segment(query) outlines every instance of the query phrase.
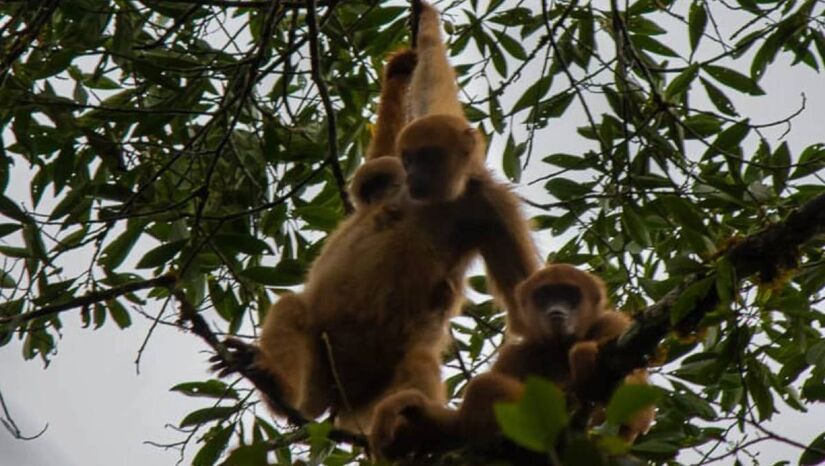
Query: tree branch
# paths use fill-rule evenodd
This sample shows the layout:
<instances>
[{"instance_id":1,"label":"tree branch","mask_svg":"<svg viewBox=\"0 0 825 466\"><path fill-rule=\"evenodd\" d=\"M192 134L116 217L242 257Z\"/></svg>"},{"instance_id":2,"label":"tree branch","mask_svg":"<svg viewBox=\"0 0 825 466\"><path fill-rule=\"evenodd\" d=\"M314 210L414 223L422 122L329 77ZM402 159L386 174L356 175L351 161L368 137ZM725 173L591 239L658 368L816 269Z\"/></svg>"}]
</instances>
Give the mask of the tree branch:
<instances>
[{"instance_id":1,"label":"tree branch","mask_svg":"<svg viewBox=\"0 0 825 466\"><path fill-rule=\"evenodd\" d=\"M171 292L180 305L181 319L191 323L190 330L201 338L213 349L226 365L238 371L242 376L248 380L275 406L282 412L290 423L297 427L303 427L311 422L296 409L284 401L280 395L280 389L274 382L272 376L253 365L234 364L234 358L232 354L209 327L207 322L188 299L182 289L172 288ZM343 442L358 446L364 447L368 445L367 439L362 435L339 429L332 429L328 435L329 439L336 442ZM298 436L295 441L302 440L308 437Z\"/></svg>"},{"instance_id":2,"label":"tree branch","mask_svg":"<svg viewBox=\"0 0 825 466\"><path fill-rule=\"evenodd\" d=\"M319 30L316 15L316 0L307 0L307 9L306 20L307 24L311 63L311 73L312 79L317 88L327 115L328 142L329 150L326 162L331 167L346 213L354 212L346 189L346 184L338 158L337 139L337 130L334 110L327 86L321 75L319 52Z\"/></svg>"},{"instance_id":3,"label":"tree branch","mask_svg":"<svg viewBox=\"0 0 825 466\"><path fill-rule=\"evenodd\" d=\"M729 249L725 254L732 266L737 282L758 273L761 281L768 282L776 278L782 271L795 267L799 258L800 247L825 231L825 193L812 199L788 215L785 220L747 237ZM601 365L607 372L612 384L605 388L607 394L626 375L634 369L645 366L647 357L654 352L659 344L673 327L670 322L670 312L680 296L689 286L709 277L715 272L693 275L668 293L660 300L647 308L636 318L635 322L622 336L606 344L600 352ZM715 287L711 287L706 295L697 301L693 308L674 326L682 331L694 331L702 318L719 304L720 298Z\"/></svg>"},{"instance_id":4,"label":"tree branch","mask_svg":"<svg viewBox=\"0 0 825 466\"><path fill-rule=\"evenodd\" d=\"M105 301L139 290L157 287L168 287L173 285L177 280L177 275L170 273L155 278L143 281L128 283L121 286L99 291L95 291L79 297L65 302L42 307L34 311L17 315L4 317L0 317L0 325L11 324L15 326L35 319L52 315L68 310L81 307L85 307L98 302Z\"/></svg>"}]
</instances>

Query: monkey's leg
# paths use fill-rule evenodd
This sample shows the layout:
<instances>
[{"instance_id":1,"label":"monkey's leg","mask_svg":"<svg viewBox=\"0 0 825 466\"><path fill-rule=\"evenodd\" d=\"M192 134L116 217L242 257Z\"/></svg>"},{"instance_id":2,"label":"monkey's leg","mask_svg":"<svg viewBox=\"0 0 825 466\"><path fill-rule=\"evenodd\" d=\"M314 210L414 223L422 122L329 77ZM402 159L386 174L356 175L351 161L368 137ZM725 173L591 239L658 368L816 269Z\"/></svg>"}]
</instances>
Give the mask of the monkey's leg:
<instances>
[{"instance_id":1,"label":"monkey's leg","mask_svg":"<svg viewBox=\"0 0 825 466\"><path fill-rule=\"evenodd\" d=\"M310 396L317 391L308 386L308 381L317 361L316 348L307 320L307 310L300 295L296 294L283 295L270 309L263 324L259 345L261 354L257 364L265 369L278 381L281 388L283 401L297 408L308 417L315 417L321 414L326 407L322 400L314 399L318 396Z\"/></svg>"},{"instance_id":2,"label":"monkey's leg","mask_svg":"<svg viewBox=\"0 0 825 466\"><path fill-rule=\"evenodd\" d=\"M396 139L404 125L408 122L407 95L411 77L416 64L416 55L414 51L407 49L396 52L391 56L385 67L377 118L374 133L366 154L366 159L371 160L379 157L390 156L397 156L395 145Z\"/></svg>"},{"instance_id":3,"label":"monkey's leg","mask_svg":"<svg viewBox=\"0 0 825 466\"><path fill-rule=\"evenodd\" d=\"M496 439L501 431L495 418L494 405L498 402L512 402L518 400L523 395L523 384L514 378L494 372L488 372L473 378L464 391L464 399L459 410L459 419L461 435L468 441L481 445Z\"/></svg>"},{"instance_id":4,"label":"monkey's leg","mask_svg":"<svg viewBox=\"0 0 825 466\"><path fill-rule=\"evenodd\" d=\"M447 449L457 446L457 421L456 412L445 407L446 399L446 390L440 378L440 360L438 351L429 347L410 350L397 367L395 380L386 393L390 393L376 406L372 420L371 443L374 453L380 457L397 458L411 453L435 451Z\"/></svg>"}]
</instances>

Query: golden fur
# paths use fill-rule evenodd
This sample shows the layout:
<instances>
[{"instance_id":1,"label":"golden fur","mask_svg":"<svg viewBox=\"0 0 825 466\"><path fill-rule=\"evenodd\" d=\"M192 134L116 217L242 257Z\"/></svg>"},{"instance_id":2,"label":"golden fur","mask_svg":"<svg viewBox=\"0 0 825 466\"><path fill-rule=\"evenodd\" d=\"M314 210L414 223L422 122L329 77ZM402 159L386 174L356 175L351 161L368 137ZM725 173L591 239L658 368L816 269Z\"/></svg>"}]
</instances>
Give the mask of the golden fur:
<instances>
[{"instance_id":1,"label":"golden fur","mask_svg":"<svg viewBox=\"0 0 825 466\"><path fill-rule=\"evenodd\" d=\"M448 409L409 390L401 392L383 401L377 409L376 419L371 440L374 450L381 456L393 458L411 453L453 448L468 444L484 445L500 436L493 409L495 402L519 400L523 392L523 381L531 374L547 378L583 401L605 402L586 398L588 386L605 383L600 377L597 359L600 345L622 334L630 322L628 317L607 307L604 284L596 277L564 263L545 267L518 286L518 316L531 330L518 339L512 339L501 348L499 358L490 371L473 379L466 388L463 402L458 410ZM656 412L652 406L640 412L623 427L620 434L629 442L648 429ZM625 379L626 383L647 384L647 371L639 369ZM594 417L603 415L598 411Z\"/></svg>"},{"instance_id":2,"label":"golden fur","mask_svg":"<svg viewBox=\"0 0 825 466\"><path fill-rule=\"evenodd\" d=\"M480 251L496 289L512 303L516 284L537 269L537 256L518 202L506 186L495 182L483 165L484 143L461 116L425 116L413 122L397 135L406 119L404 99L411 59L409 52L400 52L387 64L375 135L365 163L357 173L351 188L359 208L332 233L309 271L303 292L283 296L269 311L263 323L258 349L232 341L228 346L237 351L255 351L254 363L272 375L284 401L312 418L331 408L340 427L369 433L374 406L385 397L408 389L436 404L446 403L446 391L440 377L441 354L447 343L447 324L460 307L464 275L470 262ZM435 148L442 162L421 165L418 152L405 157L403 167L398 155L407 150L417 150L412 137L430 141L426 151ZM410 88L428 80L455 79L451 69L432 72L431 78L418 72L409 81ZM443 54L443 47L416 50L418 62L448 64L445 56L439 61L425 56L433 51ZM422 15L421 31L438 30L438 14ZM460 108L455 91L436 82L433 87L450 93L439 98L454 101L454 108ZM409 181L427 186L428 196L412 196ZM450 196L433 196L435 183L442 184ZM410 100L427 98L410 91Z\"/></svg>"}]
</instances>

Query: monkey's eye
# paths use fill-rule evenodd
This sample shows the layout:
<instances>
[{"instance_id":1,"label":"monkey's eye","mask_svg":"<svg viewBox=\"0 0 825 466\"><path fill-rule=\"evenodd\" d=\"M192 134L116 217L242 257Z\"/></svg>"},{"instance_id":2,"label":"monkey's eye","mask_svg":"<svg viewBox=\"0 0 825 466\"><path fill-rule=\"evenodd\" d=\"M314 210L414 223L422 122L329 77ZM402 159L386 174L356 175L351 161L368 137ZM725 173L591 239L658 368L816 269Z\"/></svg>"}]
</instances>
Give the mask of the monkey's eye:
<instances>
[{"instance_id":1,"label":"monkey's eye","mask_svg":"<svg viewBox=\"0 0 825 466\"><path fill-rule=\"evenodd\" d=\"M549 284L536 289L533 295L533 299L535 304L539 309L543 309L553 304L562 304L570 309L574 309L578 307L580 303L582 295L578 287L567 284Z\"/></svg>"}]
</instances>

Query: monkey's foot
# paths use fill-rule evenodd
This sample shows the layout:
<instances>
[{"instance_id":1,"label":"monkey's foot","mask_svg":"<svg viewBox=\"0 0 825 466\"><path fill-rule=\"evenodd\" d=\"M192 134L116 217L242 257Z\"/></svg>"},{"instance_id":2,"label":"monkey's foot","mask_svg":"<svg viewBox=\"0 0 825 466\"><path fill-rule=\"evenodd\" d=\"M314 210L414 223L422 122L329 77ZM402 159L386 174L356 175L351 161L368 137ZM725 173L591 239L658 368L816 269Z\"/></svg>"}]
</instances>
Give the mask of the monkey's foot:
<instances>
[{"instance_id":1,"label":"monkey's foot","mask_svg":"<svg viewBox=\"0 0 825 466\"><path fill-rule=\"evenodd\" d=\"M416 65L417 60L417 56L414 50L410 49L402 49L392 54L384 68L385 81L396 77L409 78L412 74Z\"/></svg>"},{"instance_id":2,"label":"monkey's foot","mask_svg":"<svg viewBox=\"0 0 825 466\"><path fill-rule=\"evenodd\" d=\"M255 366L256 361L260 355L260 351L257 346L247 343L235 338L227 338L223 343L227 350L229 358L224 358L220 354L210 357L209 361L212 363L210 370L217 373L219 377L225 377L236 372L243 372Z\"/></svg>"},{"instance_id":3,"label":"monkey's foot","mask_svg":"<svg viewBox=\"0 0 825 466\"><path fill-rule=\"evenodd\" d=\"M440 46L442 43L440 28L440 16L438 11L428 2L417 2L421 5L418 11L418 30L416 48Z\"/></svg>"},{"instance_id":4,"label":"monkey's foot","mask_svg":"<svg viewBox=\"0 0 825 466\"><path fill-rule=\"evenodd\" d=\"M376 409L373 419L370 443L373 454L380 458L395 459L406 457L419 457L460 447L464 442L457 425L459 420L457 411L442 406L442 404L429 399L420 391L413 389L406 389L390 396L381 402Z\"/></svg>"},{"instance_id":5,"label":"monkey's foot","mask_svg":"<svg viewBox=\"0 0 825 466\"><path fill-rule=\"evenodd\" d=\"M373 419L370 443L373 454L381 458L392 459L401 458L420 451L426 446L423 442L430 433L423 432L421 422L424 418L427 406L430 402L420 391L411 389L402 391L390 396L381 402L376 409Z\"/></svg>"}]
</instances>

